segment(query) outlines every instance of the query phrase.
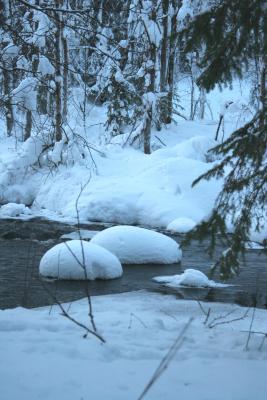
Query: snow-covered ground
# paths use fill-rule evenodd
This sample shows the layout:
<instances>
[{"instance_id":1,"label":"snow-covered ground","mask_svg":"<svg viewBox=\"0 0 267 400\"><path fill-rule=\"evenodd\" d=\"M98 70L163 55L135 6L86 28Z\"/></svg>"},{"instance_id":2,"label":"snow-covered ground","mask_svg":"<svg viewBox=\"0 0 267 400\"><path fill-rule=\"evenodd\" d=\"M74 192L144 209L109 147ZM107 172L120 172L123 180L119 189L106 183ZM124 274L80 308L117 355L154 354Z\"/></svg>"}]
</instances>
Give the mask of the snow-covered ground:
<instances>
[{"instance_id":1,"label":"snow-covered ground","mask_svg":"<svg viewBox=\"0 0 267 400\"><path fill-rule=\"evenodd\" d=\"M88 180L91 174L90 181L84 190L79 201L80 217L82 221L90 220L128 224L135 224L165 227L177 218L189 218L193 225L204 217L210 210L221 185L218 181L200 183L195 189L190 188L192 181L211 166L205 159L207 150L214 145L213 138L216 128L216 124L209 125L205 123L180 121L179 125L168 128L159 133L154 133L168 146L163 146L154 138L154 142L161 147L149 156L143 154L141 150L109 144L104 147L105 157L93 151L94 160L97 166L97 173L92 172L91 161L88 157L87 164L78 162L73 165L61 165L52 172L45 168L34 171L30 170L25 179L25 173L19 174L17 153L11 148L14 159L5 162L6 154L0 156L2 162L0 166L1 194L2 202L9 202L29 204L33 203L32 211L34 215L55 215L65 218L76 219L75 203L81 188ZM4 216L15 214L11 209L1 209L0 214ZM101 110L96 110L95 120L101 119ZM95 141L100 139L96 134Z\"/></svg>"},{"instance_id":2,"label":"snow-covered ground","mask_svg":"<svg viewBox=\"0 0 267 400\"><path fill-rule=\"evenodd\" d=\"M81 155L81 143L74 139L71 131L66 128L70 141L63 155L65 163L51 169L46 166L45 161L39 156L41 136L31 138L23 144L14 138L7 138L3 129L0 136L0 203L21 203L27 206L32 205L31 209L13 206L0 207L0 217L15 217L19 215L24 218L38 216L71 221L75 221L77 216L75 204L83 184L85 186L79 201L80 221L99 221L133 225L167 228L173 232L186 232L209 215L216 197L222 185L222 181L213 180L200 182L195 188L191 187L193 180L206 171L216 162L207 152L216 144L214 140L220 113L226 101L235 101L225 115L224 138L251 116L248 111L242 110L242 103L248 104L248 87L246 83L235 82L233 90L225 89L221 92L217 90L208 95L207 99L213 112L213 121L207 108L206 120L186 121L181 119L158 132L154 130L152 136L152 155L143 155L143 150L124 145L129 133L114 138L106 143L103 138L107 136L103 124L105 120L105 107L88 107L88 122L85 128L81 126L81 118L75 109L70 110L71 115L70 124L71 128L85 139L91 148L91 152L84 150L84 159ZM188 85L180 81L178 85L182 105L188 118ZM58 143L55 150L47 156L55 162L57 153L62 150L63 143ZM37 159L44 164L42 168L30 167ZM251 238L259 242L266 234ZM218 137L222 138L222 128Z\"/></svg>"},{"instance_id":3,"label":"snow-covered ground","mask_svg":"<svg viewBox=\"0 0 267 400\"><path fill-rule=\"evenodd\" d=\"M254 309L246 309L235 305L212 303L201 303L206 313L210 307L210 315L205 325L206 317L196 301L179 301L171 296L142 292L124 294L96 297L92 298L96 325L106 342L103 344L95 338L89 335L86 339L82 338L84 331L62 316L58 307L29 310L19 308L11 310L0 311L0 366L1 400L34 400L38 399L53 400L60 399L65 400L84 399L137 400L161 362L192 316L193 320L185 333L181 346L162 374L148 392L144 399L159 400L197 400L265 400L267 391L266 369L267 361L267 339L262 346L263 335L251 334L247 350L245 350ZM85 299L65 306L72 317L88 325L88 304ZM257 309L251 330L266 333L267 325L267 311Z\"/></svg>"}]
</instances>

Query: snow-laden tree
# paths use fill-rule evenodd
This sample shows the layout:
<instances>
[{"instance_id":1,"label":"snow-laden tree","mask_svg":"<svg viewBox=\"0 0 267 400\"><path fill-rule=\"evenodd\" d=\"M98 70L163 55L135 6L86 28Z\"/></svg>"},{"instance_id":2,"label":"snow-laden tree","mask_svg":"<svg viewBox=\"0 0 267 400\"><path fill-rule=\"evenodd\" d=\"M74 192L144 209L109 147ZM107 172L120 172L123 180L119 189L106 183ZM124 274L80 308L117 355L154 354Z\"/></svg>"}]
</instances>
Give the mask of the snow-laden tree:
<instances>
[{"instance_id":1,"label":"snow-laden tree","mask_svg":"<svg viewBox=\"0 0 267 400\"><path fill-rule=\"evenodd\" d=\"M73 92L76 87L83 88L83 95L75 99L86 131L87 105L90 102L107 105L107 114L106 127L111 137L123 133L126 129L130 132L139 132L138 137L146 153L150 153L150 144L151 128L154 124L159 130L162 123L166 124L172 122L174 89L175 62L177 54L178 26L178 12L182 4L181 0L165 0L161 2L154 0L133 0L108 2L100 0L73 1L61 0L51 1L13 0L3 2L1 48L1 66L2 89L1 105L5 114L8 134L15 128L21 130L24 140L30 137L33 130L43 131L43 123L45 119L49 138L47 145L51 146L65 138L65 134L68 123L68 109ZM37 125L42 125L41 130Z\"/></svg>"},{"instance_id":2,"label":"snow-laden tree","mask_svg":"<svg viewBox=\"0 0 267 400\"><path fill-rule=\"evenodd\" d=\"M202 50L199 62L202 72L198 78L198 85L209 91L217 84L221 85L230 84L235 77L242 78L248 67L250 62L256 58L260 59L259 96L260 106L251 121L233 133L228 139L211 150L220 160L215 166L196 180L194 186L202 179L225 177L223 188L216 201L213 211L207 221L203 222L188 237L199 238L206 234L212 234L212 246L216 242L216 234L220 233L229 246L228 250L224 253L218 263L221 268L221 272L224 277L237 273L239 268L238 256L244 249L244 242L248 240L251 229L255 229L260 232L266 223L267 211L267 86L266 74L267 62L267 0L223 0L202 4L201 12L196 15L188 16L185 28L182 32L186 51L191 53L196 47ZM232 232L231 238L227 234L230 225Z\"/></svg>"}]
</instances>

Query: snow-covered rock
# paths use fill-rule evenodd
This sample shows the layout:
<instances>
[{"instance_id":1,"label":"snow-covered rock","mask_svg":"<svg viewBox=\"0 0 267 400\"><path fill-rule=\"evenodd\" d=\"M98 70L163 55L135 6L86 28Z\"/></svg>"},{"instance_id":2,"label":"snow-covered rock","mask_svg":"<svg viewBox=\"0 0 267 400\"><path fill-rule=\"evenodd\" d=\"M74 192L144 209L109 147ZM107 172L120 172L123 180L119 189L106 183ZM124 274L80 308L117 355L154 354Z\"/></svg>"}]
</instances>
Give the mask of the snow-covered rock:
<instances>
[{"instance_id":1,"label":"snow-covered rock","mask_svg":"<svg viewBox=\"0 0 267 400\"><path fill-rule=\"evenodd\" d=\"M167 230L168 230L172 232L179 233L186 233L188 232L196 226L196 222L189 218L185 218L181 217L174 220L169 224L168 223Z\"/></svg>"},{"instance_id":2,"label":"snow-covered rock","mask_svg":"<svg viewBox=\"0 0 267 400\"><path fill-rule=\"evenodd\" d=\"M5 217L16 217L20 215L29 215L31 214L31 210L23 204L12 203L8 203L0 207L0 216Z\"/></svg>"},{"instance_id":3,"label":"snow-covered rock","mask_svg":"<svg viewBox=\"0 0 267 400\"><path fill-rule=\"evenodd\" d=\"M163 234L150 230L132 226L115 226L102 231L98 233L92 238L91 243L93 243L103 247L117 256L123 264L143 264L147 263L168 264L175 263L181 260L182 252L178 244L174 240Z\"/></svg>"},{"instance_id":4,"label":"snow-covered rock","mask_svg":"<svg viewBox=\"0 0 267 400\"><path fill-rule=\"evenodd\" d=\"M175 287L184 286L200 288L207 287L221 287L230 286L223 284L214 282L213 280L209 280L207 276L199 270L193 269L186 269L182 274L178 275L164 276L154 277L153 280L159 283L163 283L166 286L171 287Z\"/></svg>"},{"instance_id":5,"label":"snow-covered rock","mask_svg":"<svg viewBox=\"0 0 267 400\"><path fill-rule=\"evenodd\" d=\"M55 246L46 252L40 262L39 269L40 275L60 279L87 280L102 279L112 279L120 277L123 273L121 264L117 257L102 247L84 241L76 240L61 243Z\"/></svg>"}]
</instances>

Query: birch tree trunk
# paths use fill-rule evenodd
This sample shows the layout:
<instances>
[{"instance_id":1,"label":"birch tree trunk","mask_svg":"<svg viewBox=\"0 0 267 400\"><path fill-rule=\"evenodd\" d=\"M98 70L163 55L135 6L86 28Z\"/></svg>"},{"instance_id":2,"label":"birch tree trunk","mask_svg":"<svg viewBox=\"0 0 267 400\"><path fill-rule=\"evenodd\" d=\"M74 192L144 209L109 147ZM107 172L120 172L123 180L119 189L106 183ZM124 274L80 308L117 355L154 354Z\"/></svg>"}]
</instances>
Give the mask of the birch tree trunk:
<instances>
[{"instance_id":1,"label":"birch tree trunk","mask_svg":"<svg viewBox=\"0 0 267 400\"><path fill-rule=\"evenodd\" d=\"M151 130L153 114L153 103L150 96L146 97L145 111L145 115L143 131L144 145L144 154L151 154ZM150 82L147 88L147 94L151 94L155 93L156 71L156 64L157 50L156 45L153 40L149 37L149 34L147 34L149 43L149 56L150 64L148 74L149 74ZM156 1L154 1L154 6L150 17L154 22L156 19Z\"/></svg>"}]
</instances>

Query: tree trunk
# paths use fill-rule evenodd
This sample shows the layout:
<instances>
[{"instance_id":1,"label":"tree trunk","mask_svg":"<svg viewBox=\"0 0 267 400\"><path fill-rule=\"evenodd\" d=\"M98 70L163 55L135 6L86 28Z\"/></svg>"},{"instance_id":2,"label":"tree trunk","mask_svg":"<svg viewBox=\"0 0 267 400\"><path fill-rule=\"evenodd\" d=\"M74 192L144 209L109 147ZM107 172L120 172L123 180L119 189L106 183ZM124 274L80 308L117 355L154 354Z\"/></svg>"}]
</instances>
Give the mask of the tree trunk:
<instances>
[{"instance_id":1,"label":"tree trunk","mask_svg":"<svg viewBox=\"0 0 267 400\"><path fill-rule=\"evenodd\" d=\"M145 115L144 128L143 127L144 146L144 153L147 154L151 154L151 131L152 113L152 105L150 104L147 108Z\"/></svg>"},{"instance_id":2,"label":"tree trunk","mask_svg":"<svg viewBox=\"0 0 267 400\"><path fill-rule=\"evenodd\" d=\"M13 111L12 100L10 96L11 89L10 84L11 78L10 74L12 73L7 69L9 69L9 65L8 63L4 63L3 76L3 88L4 96L5 96L7 100L5 102L5 114L6 120L7 136L11 136L14 123L14 116Z\"/></svg>"},{"instance_id":3,"label":"tree trunk","mask_svg":"<svg viewBox=\"0 0 267 400\"><path fill-rule=\"evenodd\" d=\"M143 131L144 143L144 153L146 154L150 154L151 152L151 131L153 112L153 105L150 99L146 99L146 106L145 119ZM150 77L150 84L147 90L148 93L153 93L155 92L156 70L156 50L157 52L156 46L154 43L150 43L150 59L152 62L152 66L151 66L149 71Z\"/></svg>"},{"instance_id":4,"label":"tree trunk","mask_svg":"<svg viewBox=\"0 0 267 400\"><path fill-rule=\"evenodd\" d=\"M7 135L11 136L14 124L14 115L13 111L12 100L10 96L12 88L13 77L12 74L12 60L8 59L2 60L3 64L3 72L2 70L3 78L3 94L6 99L4 103L6 123ZM0 23L6 23L9 18L11 18L11 11L9 2L5 0L6 1L0 1L0 10L1 8L0 17ZM3 41L3 47L7 46L8 41Z\"/></svg>"},{"instance_id":5,"label":"tree trunk","mask_svg":"<svg viewBox=\"0 0 267 400\"><path fill-rule=\"evenodd\" d=\"M54 13L56 22L55 43L55 86L56 84L55 93L55 109L56 107L55 116L55 138L58 143L62 138L62 86L61 61L61 29L62 31L61 18L60 13L56 12ZM61 2L58 0L55 1L56 8L59 8L61 6Z\"/></svg>"},{"instance_id":6,"label":"tree trunk","mask_svg":"<svg viewBox=\"0 0 267 400\"><path fill-rule=\"evenodd\" d=\"M194 121L195 111L195 84L192 72L191 70L190 79L191 83L190 100L190 120Z\"/></svg>"},{"instance_id":7,"label":"tree trunk","mask_svg":"<svg viewBox=\"0 0 267 400\"><path fill-rule=\"evenodd\" d=\"M31 136L32 124L32 112L29 110L27 110L26 113L26 121L24 133L24 141L25 141Z\"/></svg>"},{"instance_id":8,"label":"tree trunk","mask_svg":"<svg viewBox=\"0 0 267 400\"><path fill-rule=\"evenodd\" d=\"M199 115L200 119L204 119L205 113L206 96L206 92L204 88L200 88L199 103Z\"/></svg>"},{"instance_id":9,"label":"tree trunk","mask_svg":"<svg viewBox=\"0 0 267 400\"><path fill-rule=\"evenodd\" d=\"M171 23L170 46L170 51L168 69L168 89L167 104L167 108L166 123L171 123L172 118L173 104L174 82L175 57L176 53L177 41L178 37L177 22L177 18L178 12L182 4L182 0L171 0L173 12L171 19Z\"/></svg>"},{"instance_id":10,"label":"tree trunk","mask_svg":"<svg viewBox=\"0 0 267 400\"><path fill-rule=\"evenodd\" d=\"M165 93L166 89L166 81L167 61L168 39L168 20L169 4L169 0L163 0L162 3L162 8L163 16L162 21L163 29L163 33L161 45L161 50L160 71L160 91Z\"/></svg>"},{"instance_id":11,"label":"tree trunk","mask_svg":"<svg viewBox=\"0 0 267 400\"><path fill-rule=\"evenodd\" d=\"M161 94L166 93L168 88L166 87L167 81L167 64L168 42L168 20L169 4L169 0L162 0L162 5L163 19L162 17L163 32L161 44L161 48L160 69L160 90ZM167 117L167 96L163 96L160 101L160 121L166 124L169 120Z\"/></svg>"},{"instance_id":12,"label":"tree trunk","mask_svg":"<svg viewBox=\"0 0 267 400\"><path fill-rule=\"evenodd\" d=\"M63 108L62 112L63 120L65 121L67 117L67 112L68 112L67 108L68 100L68 43L66 38L62 35L63 64Z\"/></svg>"},{"instance_id":13,"label":"tree trunk","mask_svg":"<svg viewBox=\"0 0 267 400\"><path fill-rule=\"evenodd\" d=\"M262 113L262 117L260 123L263 130L267 131L267 53L266 49L267 45L267 30L266 11L266 7L267 5L265 0L262 5L262 10L264 14L265 18L263 16L261 24L262 36L262 53L260 67L260 106Z\"/></svg>"}]
</instances>

